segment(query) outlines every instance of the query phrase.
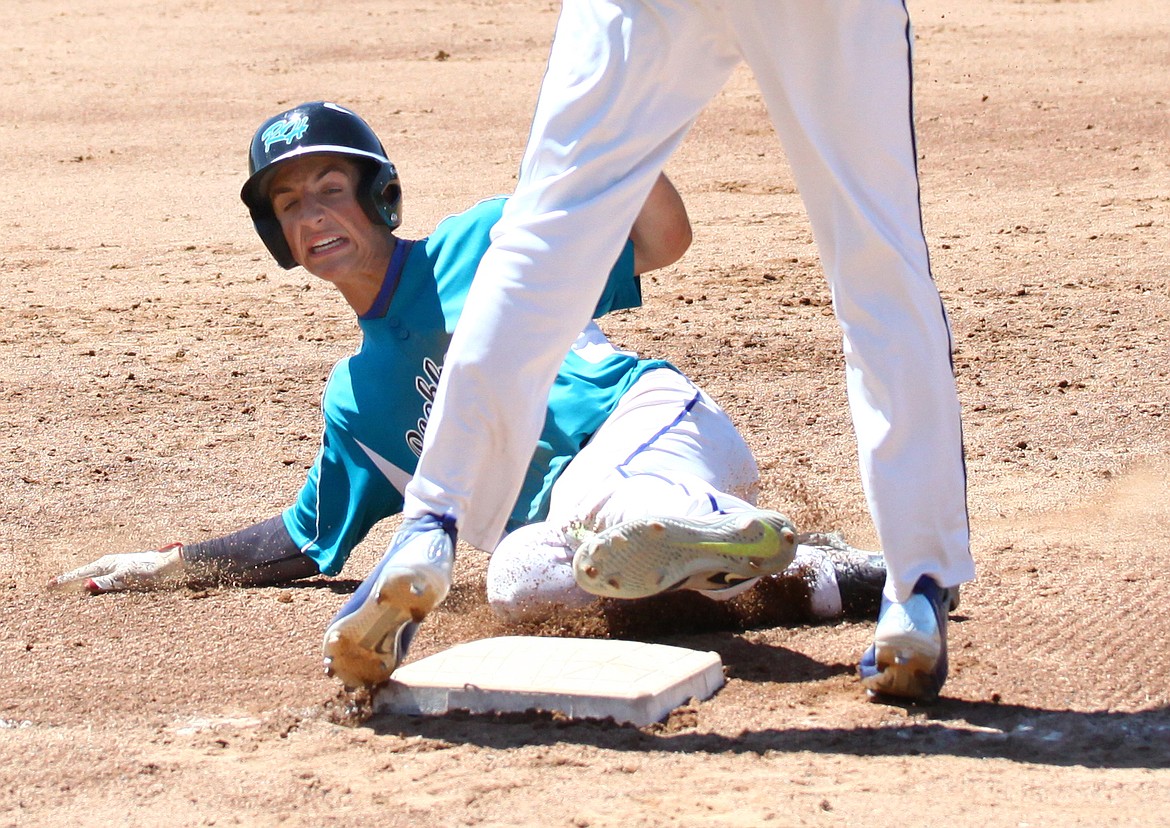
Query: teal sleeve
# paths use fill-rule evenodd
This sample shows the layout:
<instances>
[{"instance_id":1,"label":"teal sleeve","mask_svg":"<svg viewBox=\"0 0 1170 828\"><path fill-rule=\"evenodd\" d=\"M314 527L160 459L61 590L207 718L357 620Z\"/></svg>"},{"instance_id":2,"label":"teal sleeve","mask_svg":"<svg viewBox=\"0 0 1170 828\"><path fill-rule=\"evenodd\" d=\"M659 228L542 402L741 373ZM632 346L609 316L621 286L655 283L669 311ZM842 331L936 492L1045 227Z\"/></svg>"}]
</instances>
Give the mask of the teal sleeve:
<instances>
[{"instance_id":1,"label":"teal sleeve","mask_svg":"<svg viewBox=\"0 0 1170 828\"><path fill-rule=\"evenodd\" d=\"M338 575L354 548L361 542L376 523L402 510L402 497L349 435L327 423L321 449L294 504L283 513L286 529L301 551L317 563L323 574Z\"/></svg>"},{"instance_id":2,"label":"teal sleeve","mask_svg":"<svg viewBox=\"0 0 1170 828\"><path fill-rule=\"evenodd\" d=\"M634 274L634 248L632 242L627 242L617 262L611 271L603 292L593 314L593 318L599 318L607 313L617 310L642 306L641 284L639 277Z\"/></svg>"}]
</instances>

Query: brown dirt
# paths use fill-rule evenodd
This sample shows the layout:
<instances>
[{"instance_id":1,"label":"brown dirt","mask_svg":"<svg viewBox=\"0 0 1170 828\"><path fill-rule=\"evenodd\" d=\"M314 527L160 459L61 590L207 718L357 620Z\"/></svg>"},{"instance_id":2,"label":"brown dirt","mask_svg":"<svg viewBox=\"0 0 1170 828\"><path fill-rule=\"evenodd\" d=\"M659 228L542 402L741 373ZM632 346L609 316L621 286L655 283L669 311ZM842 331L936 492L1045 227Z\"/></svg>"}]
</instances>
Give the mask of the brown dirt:
<instances>
[{"instance_id":1,"label":"brown dirt","mask_svg":"<svg viewBox=\"0 0 1170 828\"><path fill-rule=\"evenodd\" d=\"M280 588L87 597L47 594L47 577L101 554L207 537L271 515L291 499L315 450L320 386L331 363L355 347L355 327L343 301L300 271L280 272L264 254L237 199L251 129L280 106L321 97L349 102L381 131L407 185L405 235L422 236L444 215L512 185L557 8L556 4L473 0L325 4L116 0L77 3L25 0L5 8L3 73L0 329L0 605L0 825L431 825L1164 824L1170 803L1170 507L1168 328L1170 21L1160 0L928 0L916 4L921 160L928 235L957 341L956 370L965 411L975 555L981 570L952 625L952 678L939 705L906 708L865 703L851 672L872 625L849 623L656 638L721 653L730 680L718 695L645 730L543 717L370 718L318 670L322 625L376 558L391 526L359 548L345 577ZM691 207L697 240L683 262L647 281L647 306L609 324L619 342L675 361L725 403L762 460L765 503L789 510L803 528L840 529L861 545L871 541L843 396L839 339L803 213L750 74L738 73L668 167ZM462 556L459 589L418 638L415 654L500 631L483 605L481 555Z\"/></svg>"}]
</instances>

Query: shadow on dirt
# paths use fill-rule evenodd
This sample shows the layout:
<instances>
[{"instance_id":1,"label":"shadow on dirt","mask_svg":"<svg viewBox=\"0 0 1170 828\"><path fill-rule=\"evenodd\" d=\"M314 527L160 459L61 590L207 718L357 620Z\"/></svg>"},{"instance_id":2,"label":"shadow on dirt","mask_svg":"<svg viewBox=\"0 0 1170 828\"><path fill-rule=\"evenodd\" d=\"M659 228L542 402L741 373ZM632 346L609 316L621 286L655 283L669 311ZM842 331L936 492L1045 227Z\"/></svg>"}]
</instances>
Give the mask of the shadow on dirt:
<instances>
[{"instance_id":1,"label":"shadow on dirt","mask_svg":"<svg viewBox=\"0 0 1170 828\"><path fill-rule=\"evenodd\" d=\"M671 731L671 721L642 728L606 721L574 721L545 712L487 715L452 713L437 717L378 715L364 723L378 733L412 736L496 749L537 745L575 744L619 751L727 754L813 753L870 756L946 756L982 759L1003 759L1034 764L1096 768L1170 768L1170 708L1132 713L1058 711L1022 706L944 700L929 709L935 719L901 726L842 728L802 728L746 731L734 736Z\"/></svg>"},{"instance_id":2,"label":"shadow on dirt","mask_svg":"<svg viewBox=\"0 0 1170 828\"><path fill-rule=\"evenodd\" d=\"M379 733L407 735L494 748L567 743L621 751L699 753L814 753L868 756L947 756L983 759L994 758L1036 764L1098 768L1170 768L1170 707L1134 712L1064 710L989 701L969 701L944 698L931 706L891 705L908 711L905 723L878 726L770 728L733 735L693 732L699 718L696 706L684 704L663 722L642 728L605 721L571 720L561 714L539 711L485 715L454 712L432 718L384 714L374 715L364 723ZM752 682L817 682L854 671L853 664L826 664L774 644L757 644L738 636L689 636L688 646L713 648L721 652L729 677Z\"/></svg>"},{"instance_id":3,"label":"shadow on dirt","mask_svg":"<svg viewBox=\"0 0 1170 828\"><path fill-rule=\"evenodd\" d=\"M432 718L365 712L347 724L364 724L378 733L413 736L496 749L536 745L576 744L621 751L699 753L815 753L869 756L948 756L984 759L995 758L1037 764L1099 768L1170 768L1170 706L1135 712L1081 711L987 701L970 701L944 698L932 705L890 705L907 711L905 722L879 726L770 728L731 735L693 732L701 717L695 705L683 705L663 722L641 728L605 721L572 720L560 714L541 711L492 714L450 713ZM671 622L647 629L647 612L617 615L607 612L602 623L521 630L527 634L564 634L588 637L618 637L718 651L729 679L761 684L809 684L853 674L855 664L821 661L772 643L762 643L727 631L738 619L715 617L704 611L692 615L660 614ZM680 633L676 629L682 616L687 631ZM338 581L313 585L334 588ZM955 615L951 622L962 623L966 618Z\"/></svg>"}]
</instances>

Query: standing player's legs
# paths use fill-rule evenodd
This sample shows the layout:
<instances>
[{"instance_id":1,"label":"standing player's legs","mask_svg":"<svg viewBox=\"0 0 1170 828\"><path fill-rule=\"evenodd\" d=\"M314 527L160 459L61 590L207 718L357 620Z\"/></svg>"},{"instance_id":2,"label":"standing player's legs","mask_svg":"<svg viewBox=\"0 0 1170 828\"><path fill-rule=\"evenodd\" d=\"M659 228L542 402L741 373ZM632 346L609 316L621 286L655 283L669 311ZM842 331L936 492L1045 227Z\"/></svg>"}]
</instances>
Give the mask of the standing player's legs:
<instances>
[{"instance_id":1,"label":"standing player's legs","mask_svg":"<svg viewBox=\"0 0 1170 828\"><path fill-rule=\"evenodd\" d=\"M975 576L969 548L965 473L958 403L950 358L950 334L942 303L932 277L921 221L911 95L909 22L902 0L861 0L816 4L762 2L737 4L740 44L759 81L806 205L843 333L848 393L858 444L863 484L890 569L890 599L907 600L919 578L927 575L947 587Z\"/></svg>"},{"instance_id":2,"label":"standing player's legs","mask_svg":"<svg viewBox=\"0 0 1170 828\"><path fill-rule=\"evenodd\" d=\"M416 475L407 490L405 515L454 513L462 539L489 550L498 542L544 419L548 389L571 342L588 321L608 272L661 168L707 100L721 87L740 56L720 41L722 32L684 3L617 3L606 0L566 0L562 9L516 192L510 199L479 268L448 352Z\"/></svg>"},{"instance_id":3,"label":"standing player's legs","mask_svg":"<svg viewBox=\"0 0 1170 828\"><path fill-rule=\"evenodd\" d=\"M847 386L858 446L862 480L890 572L873 646L861 660L862 680L870 690L921 699L935 696L946 678L946 589L974 577L966 507L966 481L958 403L950 359L950 333L931 271L921 220L911 94L911 34L903 0L862 0L800 5L763 1L733 5L740 44L759 81L805 201L843 333Z\"/></svg>"}]
</instances>

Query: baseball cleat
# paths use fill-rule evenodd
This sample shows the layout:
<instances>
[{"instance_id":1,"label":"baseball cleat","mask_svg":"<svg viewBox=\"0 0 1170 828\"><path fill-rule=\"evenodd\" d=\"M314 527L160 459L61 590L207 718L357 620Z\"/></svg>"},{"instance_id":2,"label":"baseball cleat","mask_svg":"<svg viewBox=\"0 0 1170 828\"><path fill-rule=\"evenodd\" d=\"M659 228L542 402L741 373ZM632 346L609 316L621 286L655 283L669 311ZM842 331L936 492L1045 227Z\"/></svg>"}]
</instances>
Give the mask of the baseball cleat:
<instances>
[{"instance_id":1,"label":"baseball cleat","mask_svg":"<svg viewBox=\"0 0 1170 828\"><path fill-rule=\"evenodd\" d=\"M429 515L404 522L383 558L331 621L324 635L323 649L325 674L340 679L346 687L374 686L385 682L405 657L408 647L422 619L445 599L450 587L456 537L454 518Z\"/></svg>"},{"instance_id":2,"label":"baseball cleat","mask_svg":"<svg viewBox=\"0 0 1170 828\"><path fill-rule=\"evenodd\" d=\"M645 597L674 589L720 590L730 588L750 579L782 571L793 561L796 534L789 518L777 512L755 509L695 519L676 517L639 518L621 523L585 539L572 558L575 582L589 593L605 597L629 599Z\"/></svg>"},{"instance_id":3,"label":"baseball cleat","mask_svg":"<svg viewBox=\"0 0 1170 828\"><path fill-rule=\"evenodd\" d=\"M936 700L948 675L948 664L946 638L948 608L952 605L951 590L942 588L930 577L922 576L916 585L909 601L900 604L883 598L873 644L865 651L858 668L861 682L871 697L894 697L923 702Z\"/></svg>"}]
</instances>

